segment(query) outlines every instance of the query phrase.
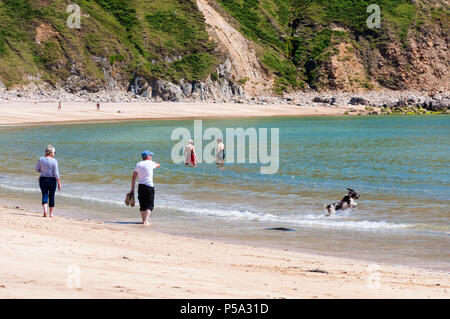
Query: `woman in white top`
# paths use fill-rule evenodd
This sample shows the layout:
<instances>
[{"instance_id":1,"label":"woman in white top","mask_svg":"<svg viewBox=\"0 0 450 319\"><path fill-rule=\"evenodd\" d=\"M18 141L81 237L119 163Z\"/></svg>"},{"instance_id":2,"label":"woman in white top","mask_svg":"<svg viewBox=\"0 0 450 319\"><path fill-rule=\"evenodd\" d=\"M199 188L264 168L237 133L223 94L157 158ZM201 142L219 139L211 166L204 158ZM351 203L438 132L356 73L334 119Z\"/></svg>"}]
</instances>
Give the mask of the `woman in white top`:
<instances>
[{"instance_id":1,"label":"woman in white top","mask_svg":"<svg viewBox=\"0 0 450 319\"><path fill-rule=\"evenodd\" d=\"M185 165L187 166L191 166L191 165L195 167L197 162L197 157L195 151L194 143L192 139L189 142L189 144L185 146L184 152L185 160Z\"/></svg>"}]
</instances>

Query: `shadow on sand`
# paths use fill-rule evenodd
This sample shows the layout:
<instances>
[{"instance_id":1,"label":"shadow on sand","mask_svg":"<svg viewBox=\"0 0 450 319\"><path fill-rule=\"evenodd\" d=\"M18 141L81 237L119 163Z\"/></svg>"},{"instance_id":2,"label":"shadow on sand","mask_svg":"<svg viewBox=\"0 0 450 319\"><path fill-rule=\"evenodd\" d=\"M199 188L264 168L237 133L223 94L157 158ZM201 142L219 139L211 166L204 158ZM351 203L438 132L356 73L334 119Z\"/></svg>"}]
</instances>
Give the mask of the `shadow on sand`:
<instances>
[{"instance_id":1,"label":"shadow on sand","mask_svg":"<svg viewBox=\"0 0 450 319\"><path fill-rule=\"evenodd\" d=\"M108 224L114 224L129 225L142 225L142 222L123 222L117 221L119 222L105 222Z\"/></svg>"}]
</instances>

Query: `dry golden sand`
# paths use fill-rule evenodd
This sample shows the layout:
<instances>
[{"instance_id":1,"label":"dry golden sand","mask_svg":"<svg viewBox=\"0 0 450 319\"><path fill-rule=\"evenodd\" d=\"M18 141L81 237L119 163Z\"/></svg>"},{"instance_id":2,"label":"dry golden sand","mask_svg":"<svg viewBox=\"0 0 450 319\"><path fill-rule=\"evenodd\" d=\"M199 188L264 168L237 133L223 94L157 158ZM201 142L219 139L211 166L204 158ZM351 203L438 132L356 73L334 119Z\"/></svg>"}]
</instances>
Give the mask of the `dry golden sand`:
<instances>
[{"instance_id":1,"label":"dry golden sand","mask_svg":"<svg viewBox=\"0 0 450 319\"><path fill-rule=\"evenodd\" d=\"M62 217L42 218L38 214L18 209L0 208L0 270L0 298L449 298L450 276L445 273L395 266L379 265L379 287L368 285L367 262L308 254L283 250L254 247L193 238L186 238L155 232L138 225L108 225L96 222L76 220ZM72 264L80 269L80 288L71 287L68 283ZM329 273L308 272L318 268Z\"/></svg>"},{"instance_id":2,"label":"dry golden sand","mask_svg":"<svg viewBox=\"0 0 450 319\"><path fill-rule=\"evenodd\" d=\"M57 110L58 102L47 103L15 102L1 101L0 106L0 124L27 124L50 123L64 123L77 122L135 120L153 119L210 118L256 117L281 116L339 115L351 109L347 107L313 106L281 105L258 105L227 103L220 104L212 103L172 103L168 102L156 103L137 103L101 103L100 111L96 111L96 103L80 102L62 102L62 111ZM358 106L353 109L363 112L364 106Z\"/></svg>"}]
</instances>

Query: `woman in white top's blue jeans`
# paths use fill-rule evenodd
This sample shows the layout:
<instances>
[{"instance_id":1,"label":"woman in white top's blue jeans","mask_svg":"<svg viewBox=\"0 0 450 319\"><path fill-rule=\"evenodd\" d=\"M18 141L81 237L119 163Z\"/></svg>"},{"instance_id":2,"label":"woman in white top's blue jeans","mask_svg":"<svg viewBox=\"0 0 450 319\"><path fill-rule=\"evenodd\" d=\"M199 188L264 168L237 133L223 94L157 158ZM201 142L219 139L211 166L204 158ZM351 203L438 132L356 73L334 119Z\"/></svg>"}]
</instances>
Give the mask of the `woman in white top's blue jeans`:
<instances>
[{"instance_id":1,"label":"woman in white top's blue jeans","mask_svg":"<svg viewBox=\"0 0 450 319\"><path fill-rule=\"evenodd\" d=\"M43 217L47 217L49 206L49 217L52 217L53 209L55 205L55 198L56 186L61 192L61 185L57 159L56 161L55 157L55 149L52 145L48 145L45 150L45 157L41 157L38 162L36 166L36 171L41 173L39 180L39 184L42 194L42 204L44 212Z\"/></svg>"}]
</instances>

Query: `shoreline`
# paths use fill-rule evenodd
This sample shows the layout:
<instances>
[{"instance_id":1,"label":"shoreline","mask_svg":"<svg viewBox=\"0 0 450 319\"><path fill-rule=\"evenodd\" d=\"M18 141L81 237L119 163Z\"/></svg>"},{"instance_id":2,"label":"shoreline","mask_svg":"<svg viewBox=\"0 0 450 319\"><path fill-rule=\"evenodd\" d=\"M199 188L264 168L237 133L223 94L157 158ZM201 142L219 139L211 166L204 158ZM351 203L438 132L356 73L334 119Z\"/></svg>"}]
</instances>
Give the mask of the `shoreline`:
<instances>
[{"instance_id":1,"label":"shoreline","mask_svg":"<svg viewBox=\"0 0 450 319\"><path fill-rule=\"evenodd\" d=\"M295 251L224 242L220 240L180 236L147 229L140 225L130 227L57 216L51 219L24 209L0 208L0 221L4 229L0 235L3 244L0 250L6 258L1 260L0 298L85 298L296 298L447 298L450 290L450 276L446 273L418 268L374 263L355 259L317 255ZM68 266L79 265L81 276L80 288L68 288Z\"/></svg>"},{"instance_id":2,"label":"shoreline","mask_svg":"<svg viewBox=\"0 0 450 319\"><path fill-rule=\"evenodd\" d=\"M131 121L166 120L216 119L251 118L305 116L339 116L349 112L353 115L362 114L367 114L364 106L301 106L289 104L273 104L261 105L233 103L181 102L141 102L102 103L100 112L95 109L95 104L90 102L74 102L63 104L62 111L57 111L57 102L11 102L0 101L0 109L2 113L0 125L10 126L17 125L77 124L84 123L101 123Z\"/></svg>"},{"instance_id":3,"label":"shoreline","mask_svg":"<svg viewBox=\"0 0 450 319\"><path fill-rule=\"evenodd\" d=\"M230 116L214 116L192 117L178 117L156 118L153 117L149 118L137 118L115 119L95 120L97 119L87 120L78 120L56 121L24 123L4 123L0 122L0 127L32 127L52 125L64 125L87 124L104 124L111 123L134 122L161 121L168 121L201 120L205 120L250 119L279 118L304 117L332 117L337 116L341 117L368 116L374 116L373 114L311 114L289 115L283 115L268 115L242 116L238 115ZM445 115L449 115L449 113L435 112L434 113L430 112L425 114L379 114L375 116L425 116Z\"/></svg>"},{"instance_id":4,"label":"shoreline","mask_svg":"<svg viewBox=\"0 0 450 319\"><path fill-rule=\"evenodd\" d=\"M450 112L409 112L407 108L402 112L394 113L390 108L388 113L383 108L361 105L332 105L314 103L303 105L281 103L277 104L225 103L213 102L154 102L146 101L124 102L107 102L102 104L100 111L95 110L95 102L65 102L62 111L57 111L57 102L17 101L10 101L0 100L0 108L2 115L0 126L10 127L15 126L26 126L78 124L109 123L140 121L166 121L207 119L241 119L279 117L310 117L343 116L348 117L365 115L377 116L390 115L446 115Z\"/></svg>"},{"instance_id":5,"label":"shoreline","mask_svg":"<svg viewBox=\"0 0 450 319\"><path fill-rule=\"evenodd\" d=\"M326 253L313 252L312 249L308 249L296 247L292 247L286 248L276 244L269 245L269 244L262 242L260 245L259 241L257 247L265 249L278 250L283 250L315 257L325 256L331 258L351 260L358 263L373 264L383 267L397 267L411 269L421 271L439 273L445 275L449 275L450 273L447 269L437 268L427 268L426 266L422 266L392 263L385 261L379 261L355 257L354 256L334 255L328 252ZM170 231L160 230L154 230L155 232L187 239L194 239L216 241L226 244L249 247L257 246L256 244L244 241L245 240L238 240L216 237L212 237L204 235L192 235L188 233L171 233ZM64 217L69 219L72 217Z\"/></svg>"},{"instance_id":6,"label":"shoreline","mask_svg":"<svg viewBox=\"0 0 450 319\"><path fill-rule=\"evenodd\" d=\"M69 93L60 90L56 91L18 89L2 90L0 85L0 109L2 113L0 125L11 124L35 124L107 122L129 120L158 120L208 118L239 118L279 116L366 115L415 114L449 114L450 95L448 91L417 91L413 90L395 91L387 89L351 92L335 91L311 92L293 92L280 96L243 96L231 98L212 98L201 100L189 98L175 101L164 100L159 97L145 97L122 91L90 93L85 92ZM62 112L57 112L58 102L62 102ZM101 111L97 112L95 103L101 103Z\"/></svg>"},{"instance_id":7,"label":"shoreline","mask_svg":"<svg viewBox=\"0 0 450 319\"><path fill-rule=\"evenodd\" d=\"M122 122L130 122L163 121L173 121L196 120L200 119L203 120L211 120L244 119L261 119L269 117L287 117L285 118L294 117L317 117L340 116L345 116L342 114L303 114L299 115L269 115L265 116L261 115L249 116L241 116L237 115L231 116L214 116L192 117L185 117L149 118L137 118L115 119L95 120L97 119L89 120L70 120L66 121L44 122L22 123L12 123L4 124L0 122L0 126L7 127L18 127L22 126L27 127L53 125L87 124L121 123ZM368 115L366 114L359 114L362 115ZM346 116L352 116L351 114Z\"/></svg>"},{"instance_id":8,"label":"shoreline","mask_svg":"<svg viewBox=\"0 0 450 319\"><path fill-rule=\"evenodd\" d=\"M331 258L348 259L362 263L373 264L384 266L402 267L445 274L450 274L450 268L430 268L424 265L391 262L386 260L380 260L364 258L348 254L349 253L333 254L333 252L317 252L312 249L301 247L284 246L278 243L268 243L267 241L255 240L247 240L221 236L203 234L172 230L165 228L150 229L150 231L165 235L174 236L180 238L210 241L217 241L226 244L249 247L256 246L260 248L279 250L284 250L314 256L327 256ZM90 215L84 218L80 216L72 215L77 213L74 207L68 208L60 207L57 211L57 216L66 219L78 221L88 221L105 225L116 225L120 227L127 227L126 224L122 225L115 222L108 222L101 218ZM14 210L14 209L23 210L33 214L41 214L39 209L42 208L34 201L26 200L16 204L17 206L10 206L8 200L0 197L0 212L2 207ZM137 213L135 221L130 223L135 226L140 226L140 217ZM36 189L36 193L40 194L40 190Z\"/></svg>"}]
</instances>

